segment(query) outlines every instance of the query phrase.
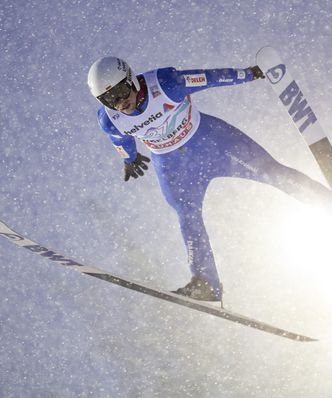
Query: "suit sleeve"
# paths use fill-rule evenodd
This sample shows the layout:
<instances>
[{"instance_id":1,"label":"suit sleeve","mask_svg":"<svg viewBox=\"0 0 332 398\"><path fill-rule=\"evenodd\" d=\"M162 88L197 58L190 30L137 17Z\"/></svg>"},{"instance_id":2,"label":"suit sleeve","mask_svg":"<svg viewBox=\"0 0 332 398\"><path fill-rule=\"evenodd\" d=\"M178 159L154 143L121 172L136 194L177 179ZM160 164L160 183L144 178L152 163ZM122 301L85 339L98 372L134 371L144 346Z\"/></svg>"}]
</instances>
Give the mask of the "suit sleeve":
<instances>
[{"instance_id":1,"label":"suit sleeve","mask_svg":"<svg viewBox=\"0 0 332 398\"><path fill-rule=\"evenodd\" d=\"M99 124L102 129L109 137L113 145L117 151L119 155L123 158L126 163L130 163L134 161L137 156L137 152L135 138L131 136L126 135L120 132L114 125L109 118L106 112L104 106L98 110L98 120Z\"/></svg>"},{"instance_id":2,"label":"suit sleeve","mask_svg":"<svg viewBox=\"0 0 332 398\"><path fill-rule=\"evenodd\" d=\"M174 68L171 67L159 69L157 74L160 85L167 95L174 101L179 102L185 97L199 91L205 90L209 88L216 87L227 86L249 82L253 80L253 76L251 68L241 69L228 68L210 69L177 70Z\"/></svg>"}]
</instances>

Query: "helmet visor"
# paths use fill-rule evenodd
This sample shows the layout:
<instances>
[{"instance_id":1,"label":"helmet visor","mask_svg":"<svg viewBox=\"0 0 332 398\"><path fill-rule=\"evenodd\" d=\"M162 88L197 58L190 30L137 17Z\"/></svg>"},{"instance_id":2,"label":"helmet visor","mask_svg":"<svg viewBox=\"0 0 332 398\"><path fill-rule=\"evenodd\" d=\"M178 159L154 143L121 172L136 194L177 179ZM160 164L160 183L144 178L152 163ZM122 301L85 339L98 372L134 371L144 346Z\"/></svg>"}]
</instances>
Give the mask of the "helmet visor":
<instances>
[{"instance_id":1,"label":"helmet visor","mask_svg":"<svg viewBox=\"0 0 332 398\"><path fill-rule=\"evenodd\" d=\"M115 107L119 102L128 98L131 92L132 86L132 82L127 79L127 77L121 81L113 87L108 90L96 98L102 103L102 104L109 108L114 109Z\"/></svg>"}]
</instances>

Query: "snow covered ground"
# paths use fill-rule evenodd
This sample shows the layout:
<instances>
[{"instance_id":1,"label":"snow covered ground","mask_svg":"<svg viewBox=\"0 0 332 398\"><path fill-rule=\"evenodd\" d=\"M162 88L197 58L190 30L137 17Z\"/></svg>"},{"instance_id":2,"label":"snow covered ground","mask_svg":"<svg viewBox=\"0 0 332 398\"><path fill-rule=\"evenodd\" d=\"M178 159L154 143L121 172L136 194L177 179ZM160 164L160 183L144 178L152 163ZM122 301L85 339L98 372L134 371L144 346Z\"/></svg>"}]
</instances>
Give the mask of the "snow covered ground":
<instances>
[{"instance_id":1,"label":"snow covered ground","mask_svg":"<svg viewBox=\"0 0 332 398\"><path fill-rule=\"evenodd\" d=\"M153 286L170 289L188 282L189 273L175 213L163 200L152 168L142 180L123 182L122 163L105 134L100 131L96 119L97 102L90 95L86 83L88 67L100 56L111 54L125 58L137 73L157 67L172 66L180 68L246 67L254 64L257 50L268 43L278 49L309 99L326 132L331 131L332 7L329 1L317 0L305 5L300 0L198 1L57 1L14 1L0 4L1 58L0 219L19 232L74 259ZM298 343L272 336L148 297L79 274L19 248L3 238L0 242L0 396L7 398L137 397L308 398L329 398L332 393L332 305L330 255L324 245L323 226L309 218L302 205L273 188L249 181L219 179L212 182L207 194L204 211L206 222L225 287L225 305L231 309L320 339L317 343ZM266 82L261 81L241 86L213 89L195 95L194 99L202 111L223 118L240 128L266 148L281 162L305 172L316 179L322 178L316 164Z\"/></svg>"}]
</instances>

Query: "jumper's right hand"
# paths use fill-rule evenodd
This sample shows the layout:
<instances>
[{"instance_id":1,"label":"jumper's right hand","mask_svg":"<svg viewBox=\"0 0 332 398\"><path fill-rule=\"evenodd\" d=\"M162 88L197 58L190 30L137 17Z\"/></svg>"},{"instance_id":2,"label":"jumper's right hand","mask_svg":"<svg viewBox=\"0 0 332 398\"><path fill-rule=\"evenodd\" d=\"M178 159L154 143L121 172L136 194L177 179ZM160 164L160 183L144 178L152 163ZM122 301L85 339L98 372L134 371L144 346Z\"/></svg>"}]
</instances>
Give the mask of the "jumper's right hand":
<instances>
[{"instance_id":1,"label":"jumper's right hand","mask_svg":"<svg viewBox=\"0 0 332 398\"><path fill-rule=\"evenodd\" d=\"M134 161L130 163L124 163L124 173L125 171L124 180L128 181L130 177L132 177L136 179L140 176L143 176L144 174L143 170L148 170L148 166L144 163L147 163L151 161L148 157L144 156L139 153L137 153L137 157L136 157L135 161Z\"/></svg>"}]
</instances>

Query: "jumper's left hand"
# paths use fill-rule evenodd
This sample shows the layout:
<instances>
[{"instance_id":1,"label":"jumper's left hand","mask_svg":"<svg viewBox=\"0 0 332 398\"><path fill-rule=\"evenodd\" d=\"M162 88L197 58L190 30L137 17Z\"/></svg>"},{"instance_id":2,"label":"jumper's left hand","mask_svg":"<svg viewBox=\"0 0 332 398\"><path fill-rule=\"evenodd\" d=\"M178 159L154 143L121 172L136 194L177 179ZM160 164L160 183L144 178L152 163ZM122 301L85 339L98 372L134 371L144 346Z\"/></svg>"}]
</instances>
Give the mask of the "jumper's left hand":
<instances>
[{"instance_id":1,"label":"jumper's left hand","mask_svg":"<svg viewBox=\"0 0 332 398\"><path fill-rule=\"evenodd\" d=\"M151 162L149 158L139 153L137 153L137 157L136 157L135 161L134 161L130 163L124 163L124 169L125 175L123 180L128 181L131 176L135 179L136 179L140 176L144 176L144 171L142 170L148 170L148 167L146 163L147 163Z\"/></svg>"},{"instance_id":2,"label":"jumper's left hand","mask_svg":"<svg viewBox=\"0 0 332 398\"><path fill-rule=\"evenodd\" d=\"M255 65L257 66L250 67L251 70L253 74L253 80L256 80L261 78L261 79L265 78L265 76L263 72L259 67L259 66Z\"/></svg>"}]
</instances>

